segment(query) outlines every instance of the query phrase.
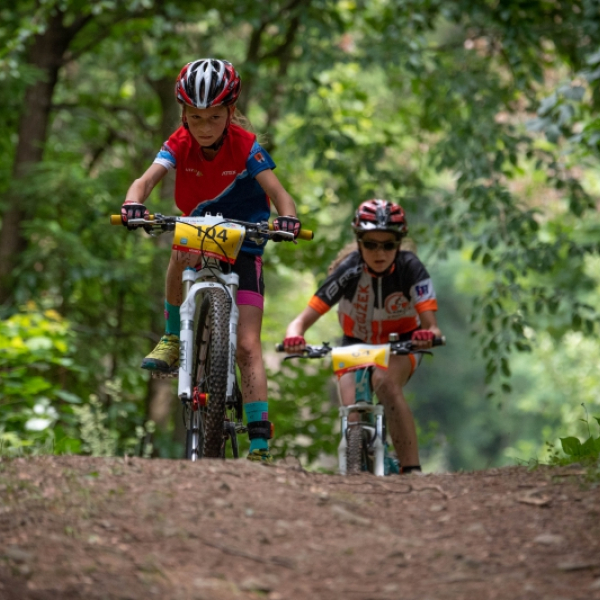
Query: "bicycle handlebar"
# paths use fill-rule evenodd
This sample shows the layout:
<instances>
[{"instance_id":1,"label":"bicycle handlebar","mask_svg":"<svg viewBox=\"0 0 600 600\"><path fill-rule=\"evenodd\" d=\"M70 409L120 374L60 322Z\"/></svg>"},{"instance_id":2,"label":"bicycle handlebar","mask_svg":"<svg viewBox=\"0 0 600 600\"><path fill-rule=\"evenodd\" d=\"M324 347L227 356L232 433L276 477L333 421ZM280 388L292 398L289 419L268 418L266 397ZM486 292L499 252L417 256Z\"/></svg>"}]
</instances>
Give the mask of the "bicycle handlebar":
<instances>
[{"instance_id":1,"label":"bicycle handlebar","mask_svg":"<svg viewBox=\"0 0 600 600\"><path fill-rule=\"evenodd\" d=\"M168 231L173 230L177 221L181 217L175 217L165 216L157 213L149 215L148 219L129 219L131 224L144 226L163 231ZM239 224L249 229L270 237L276 234L272 223L266 222L254 223L237 220L235 219L223 218L223 222L230 222ZM309 241L314 238L314 231L302 228L296 238ZM116 215L110 216L110 225L122 225L122 219L120 214ZM277 231L276 233L285 237L288 232L282 231Z\"/></svg>"},{"instance_id":2,"label":"bicycle handlebar","mask_svg":"<svg viewBox=\"0 0 600 600\"><path fill-rule=\"evenodd\" d=\"M290 354L287 358L322 358L331 352L333 349L328 342L324 342L322 346L317 346L307 345L299 354ZM409 340L402 342L390 342L390 349L392 354L397 355L407 355L416 352L427 352L427 349L415 348L415 342ZM446 340L445 335L432 339L432 347L441 346L446 345ZM276 346L276 352L286 352L283 343L278 343Z\"/></svg>"}]
</instances>

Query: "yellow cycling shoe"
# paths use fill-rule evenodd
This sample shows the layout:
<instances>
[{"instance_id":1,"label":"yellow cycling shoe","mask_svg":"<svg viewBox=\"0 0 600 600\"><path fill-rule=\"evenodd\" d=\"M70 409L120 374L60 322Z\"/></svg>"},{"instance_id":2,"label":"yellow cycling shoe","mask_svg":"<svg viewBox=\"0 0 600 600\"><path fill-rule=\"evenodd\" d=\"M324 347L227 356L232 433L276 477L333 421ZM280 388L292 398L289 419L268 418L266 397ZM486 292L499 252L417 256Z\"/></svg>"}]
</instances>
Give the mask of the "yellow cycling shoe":
<instances>
[{"instance_id":1,"label":"yellow cycling shoe","mask_svg":"<svg viewBox=\"0 0 600 600\"><path fill-rule=\"evenodd\" d=\"M259 462L263 464L273 464L273 458L268 449L262 449L260 450L256 449L249 453L247 459L253 462Z\"/></svg>"},{"instance_id":2,"label":"yellow cycling shoe","mask_svg":"<svg viewBox=\"0 0 600 600\"><path fill-rule=\"evenodd\" d=\"M170 371L177 367L179 362L179 336L171 334L165 334L160 340L154 350L144 358L141 364L141 368L149 370L166 371Z\"/></svg>"}]
</instances>

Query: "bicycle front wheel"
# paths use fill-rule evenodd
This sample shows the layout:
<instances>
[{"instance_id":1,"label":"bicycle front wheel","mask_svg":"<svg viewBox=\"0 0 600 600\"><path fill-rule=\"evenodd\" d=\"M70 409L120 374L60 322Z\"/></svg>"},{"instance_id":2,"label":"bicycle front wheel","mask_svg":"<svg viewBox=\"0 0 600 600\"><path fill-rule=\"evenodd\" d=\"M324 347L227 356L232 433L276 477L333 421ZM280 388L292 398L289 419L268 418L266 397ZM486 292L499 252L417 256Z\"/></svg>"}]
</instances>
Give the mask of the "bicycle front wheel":
<instances>
[{"instance_id":1,"label":"bicycle front wheel","mask_svg":"<svg viewBox=\"0 0 600 600\"><path fill-rule=\"evenodd\" d=\"M203 418L204 440L203 457L208 458L218 458L223 456L226 393L229 361L229 323L231 308L231 299L223 289L215 289L205 293L201 306L196 335L196 349L195 386L202 393L208 394L206 404L201 410Z\"/></svg>"},{"instance_id":2,"label":"bicycle front wheel","mask_svg":"<svg viewBox=\"0 0 600 600\"><path fill-rule=\"evenodd\" d=\"M363 463L363 450L364 438L361 422L357 423L352 423L348 425L347 434L347 448L346 452L347 468L347 474L352 475L361 474Z\"/></svg>"}]
</instances>

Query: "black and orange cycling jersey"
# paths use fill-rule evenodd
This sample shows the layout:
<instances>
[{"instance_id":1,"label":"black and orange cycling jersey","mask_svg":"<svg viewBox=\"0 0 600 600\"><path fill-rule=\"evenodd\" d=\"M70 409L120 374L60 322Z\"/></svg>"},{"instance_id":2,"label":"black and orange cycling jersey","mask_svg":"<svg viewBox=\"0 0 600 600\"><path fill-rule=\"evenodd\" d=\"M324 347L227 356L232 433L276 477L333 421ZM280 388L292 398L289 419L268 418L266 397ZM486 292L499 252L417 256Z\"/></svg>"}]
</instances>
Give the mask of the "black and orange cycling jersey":
<instances>
[{"instance_id":1,"label":"black and orange cycling jersey","mask_svg":"<svg viewBox=\"0 0 600 600\"><path fill-rule=\"evenodd\" d=\"M437 302L434 288L428 272L416 255L408 251L399 251L395 261L385 274L377 276L370 272L362 260L358 251L354 251L340 263L319 288L309 302L309 306L323 316L337 302L340 323L346 337L356 339L368 343L386 343L390 333L398 333L401 340L410 338L410 333L420 327L419 313L437 310Z\"/></svg>"}]
</instances>

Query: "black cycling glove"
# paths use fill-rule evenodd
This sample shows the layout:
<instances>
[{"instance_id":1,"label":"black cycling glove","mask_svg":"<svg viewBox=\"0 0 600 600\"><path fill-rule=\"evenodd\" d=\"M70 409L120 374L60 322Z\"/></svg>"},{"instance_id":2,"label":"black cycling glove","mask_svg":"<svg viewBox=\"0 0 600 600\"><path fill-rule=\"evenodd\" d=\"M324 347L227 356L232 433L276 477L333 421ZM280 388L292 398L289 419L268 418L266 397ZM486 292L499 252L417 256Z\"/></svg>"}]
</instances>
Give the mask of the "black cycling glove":
<instances>
[{"instance_id":1,"label":"black cycling glove","mask_svg":"<svg viewBox=\"0 0 600 600\"><path fill-rule=\"evenodd\" d=\"M122 205L121 212L121 217L123 225L125 226L130 230L136 229L143 225L129 225L129 219L145 218L149 218L149 212L145 205L143 204L131 202L126 202Z\"/></svg>"},{"instance_id":2,"label":"black cycling glove","mask_svg":"<svg viewBox=\"0 0 600 600\"><path fill-rule=\"evenodd\" d=\"M278 216L273 222L273 227L275 231L283 231L293 233L295 240L300 232L301 227L301 223L299 219L295 217L291 216ZM272 239L276 242L284 241L284 239L275 235Z\"/></svg>"}]
</instances>

